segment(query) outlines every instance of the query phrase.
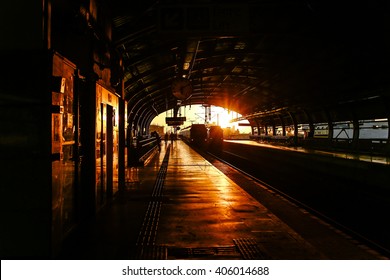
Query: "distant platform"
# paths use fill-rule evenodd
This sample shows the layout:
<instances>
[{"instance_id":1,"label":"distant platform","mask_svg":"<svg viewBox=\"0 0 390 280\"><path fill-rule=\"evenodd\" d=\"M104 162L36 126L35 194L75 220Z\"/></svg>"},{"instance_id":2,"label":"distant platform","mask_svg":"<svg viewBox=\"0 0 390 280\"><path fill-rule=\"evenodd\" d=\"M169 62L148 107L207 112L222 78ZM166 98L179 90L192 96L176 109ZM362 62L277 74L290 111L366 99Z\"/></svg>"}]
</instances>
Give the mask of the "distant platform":
<instances>
[{"instance_id":1,"label":"distant platform","mask_svg":"<svg viewBox=\"0 0 390 280\"><path fill-rule=\"evenodd\" d=\"M332 157L336 157L355 160L390 165L390 157L381 156L375 155L361 154L357 154L345 152L331 151L323 151L314 149L310 149L301 147L290 147L277 145L273 145L264 143L260 143L256 141L250 140L223 140L227 142L238 143L249 145L259 146L271 148L276 149L286 150L299 152L323 155Z\"/></svg>"}]
</instances>

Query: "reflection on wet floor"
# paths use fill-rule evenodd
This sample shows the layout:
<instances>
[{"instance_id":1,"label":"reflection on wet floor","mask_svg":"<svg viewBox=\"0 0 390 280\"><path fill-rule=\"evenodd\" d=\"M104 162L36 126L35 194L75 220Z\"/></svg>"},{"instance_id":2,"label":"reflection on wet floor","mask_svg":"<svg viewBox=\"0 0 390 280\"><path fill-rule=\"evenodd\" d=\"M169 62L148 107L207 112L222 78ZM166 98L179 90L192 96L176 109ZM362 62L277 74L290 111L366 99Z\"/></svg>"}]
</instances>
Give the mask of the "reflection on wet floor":
<instances>
[{"instance_id":1,"label":"reflection on wet floor","mask_svg":"<svg viewBox=\"0 0 390 280\"><path fill-rule=\"evenodd\" d=\"M125 182L128 183L132 183L139 182L139 167L130 167L126 169L125 178Z\"/></svg>"},{"instance_id":2,"label":"reflection on wet floor","mask_svg":"<svg viewBox=\"0 0 390 280\"><path fill-rule=\"evenodd\" d=\"M165 246L169 248L216 248L233 246L237 240L249 240L258 247L267 258L280 258L293 259L298 258L321 259L326 258L268 210L198 154L182 142L178 140L172 148L163 191L163 201L156 240L156 244ZM278 246L278 250L274 250L274 246Z\"/></svg>"}]
</instances>

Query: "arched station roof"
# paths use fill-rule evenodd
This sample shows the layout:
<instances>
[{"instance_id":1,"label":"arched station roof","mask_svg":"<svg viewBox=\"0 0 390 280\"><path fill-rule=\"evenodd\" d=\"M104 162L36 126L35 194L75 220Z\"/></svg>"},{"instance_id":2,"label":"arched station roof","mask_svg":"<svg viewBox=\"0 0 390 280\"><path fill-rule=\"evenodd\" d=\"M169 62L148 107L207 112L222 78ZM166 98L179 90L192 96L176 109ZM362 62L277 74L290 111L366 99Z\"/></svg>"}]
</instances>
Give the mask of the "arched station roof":
<instances>
[{"instance_id":1,"label":"arched station roof","mask_svg":"<svg viewBox=\"0 0 390 280\"><path fill-rule=\"evenodd\" d=\"M382 1L357 1L272 0L252 1L248 0L230 1L166 1L160 0L126 1L112 0L113 38L115 48L123 57L125 96L130 110L129 118L151 118L176 106L178 101L172 94L171 83L178 77L187 77L192 83L192 96L181 104L207 104L220 106L257 120L270 118L274 115L296 112L297 116L312 114L312 118L324 121L323 115L331 114L336 119L348 118L350 114L362 114L361 118L381 118L389 116L389 34L390 19L388 5ZM314 113L325 108L326 114Z\"/></svg>"}]
</instances>

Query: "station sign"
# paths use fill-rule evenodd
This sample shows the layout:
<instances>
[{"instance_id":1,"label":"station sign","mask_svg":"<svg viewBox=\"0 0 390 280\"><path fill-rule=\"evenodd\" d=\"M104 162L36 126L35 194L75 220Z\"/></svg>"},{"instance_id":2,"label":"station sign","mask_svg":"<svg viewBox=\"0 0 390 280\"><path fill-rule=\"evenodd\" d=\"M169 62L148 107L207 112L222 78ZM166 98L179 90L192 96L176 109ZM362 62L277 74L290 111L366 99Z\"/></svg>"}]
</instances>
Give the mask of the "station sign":
<instances>
[{"instance_id":1,"label":"station sign","mask_svg":"<svg viewBox=\"0 0 390 280\"><path fill-rule=\"evenodd\" d=\"M186 117L166 117L166 124L169 126L175 126L184 125L182 124L186 121Z\"/></svg>"}]
</instances>

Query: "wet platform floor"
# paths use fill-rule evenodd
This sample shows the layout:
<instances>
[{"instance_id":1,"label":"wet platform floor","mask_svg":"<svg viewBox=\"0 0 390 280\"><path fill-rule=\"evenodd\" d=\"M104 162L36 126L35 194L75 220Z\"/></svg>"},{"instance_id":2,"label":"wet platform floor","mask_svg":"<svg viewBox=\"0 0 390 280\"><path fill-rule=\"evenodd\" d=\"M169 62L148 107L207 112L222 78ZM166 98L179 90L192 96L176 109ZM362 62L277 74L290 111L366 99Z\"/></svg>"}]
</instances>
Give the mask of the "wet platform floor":
<instances>
[{"instance_id":1,"label":"wet platform floor","mask_svg":"<svg viewBox=\"0 0 390 280\"><path fill-rule=\"evenodd\" d=\"M175 141L162 146L161 152L156 154L144 167L127 169L126 190L117 199L102 212L97 219L83 226L83 230L73 237L68 239L66 248L60 258L93 259L304 259L383 259L381 255L332 228L306 212L285 201L249 178L240 178L240 184L250 185L263 193L268 206L285 207L286 215L281 219L262 203L256 200L225 174L236 172L226 167L217 168L181 141ZM286 223L286 216L296 221ZM296 230L289 225L298 225Z\"/></svg>"},{"instance_id":2,"label":"wet platform floor","mask_svg":"<svg viewBox=\"0 0 390 280\"><path fill-rule=\"evenodd\" d=\"M244 191L236 184L189 147L181 142L177 142L173 146L165 181L163 202L156 243L175 248L225 248L241 242L248 246L247 250L261 258L303 258L308 259L325 258L321 254L262 205ZM257 248L249 249L250 244L256 244ZM238 255L230 250L231 258ZM245 248L237 248L241 252ZM286 251L280 248L288 248Z\"/></svg>"}]
</instances>

